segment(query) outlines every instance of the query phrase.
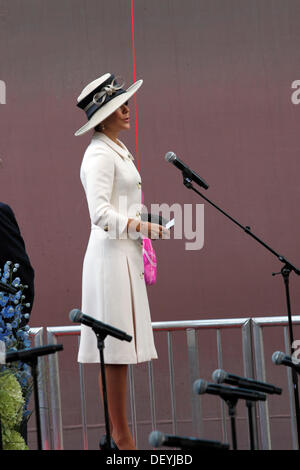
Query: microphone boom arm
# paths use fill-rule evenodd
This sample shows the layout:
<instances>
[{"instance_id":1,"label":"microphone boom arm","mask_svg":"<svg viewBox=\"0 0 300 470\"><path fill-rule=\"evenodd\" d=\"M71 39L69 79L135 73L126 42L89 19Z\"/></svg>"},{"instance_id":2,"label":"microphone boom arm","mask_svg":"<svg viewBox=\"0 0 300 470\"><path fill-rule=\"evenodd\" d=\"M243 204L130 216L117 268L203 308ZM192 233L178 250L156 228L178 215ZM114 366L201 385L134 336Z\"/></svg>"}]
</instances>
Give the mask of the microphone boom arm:
<instances>
[{"instance_id":1,"label":"microphone boom arm","mask_svg":"<svg viewBox=\"0 0 300 470\"><path fill-rule=\"evenodd\" d=\"M297 268L289 261L283 256L278 253L252 232L250 226L244 226L231 216L209 199L201 193L193 186L191 178L191 172L186 169L182 171L184 185L189 189L191 189L204 199L219 211L242 229L249 235L262 245L274 255L283 263L285 264L284 268L290 269L290 271L294 271L297 275L300 275L300 269Z\"/></svg>"}]
</instances>

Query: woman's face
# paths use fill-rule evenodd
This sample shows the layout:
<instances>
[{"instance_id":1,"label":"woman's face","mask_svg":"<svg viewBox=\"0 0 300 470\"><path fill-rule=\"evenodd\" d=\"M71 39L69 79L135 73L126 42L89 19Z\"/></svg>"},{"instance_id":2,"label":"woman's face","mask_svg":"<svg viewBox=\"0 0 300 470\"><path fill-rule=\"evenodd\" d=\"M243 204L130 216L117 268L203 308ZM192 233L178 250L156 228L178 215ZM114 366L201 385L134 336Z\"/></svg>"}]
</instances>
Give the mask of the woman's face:
<instances>
[{"instance_id":1,"label":"woman's face","mask_svg":"<svg viewBox=\"0 0 300 470\"><path fill-rule=\"evenodd\" d=\"M130 128L130 123L129 110L128 101L120 107L111 115L104 121L103 120L103 124L107 130L116 133L122 130L129 130Z\"/></svg>"}]
</instances>

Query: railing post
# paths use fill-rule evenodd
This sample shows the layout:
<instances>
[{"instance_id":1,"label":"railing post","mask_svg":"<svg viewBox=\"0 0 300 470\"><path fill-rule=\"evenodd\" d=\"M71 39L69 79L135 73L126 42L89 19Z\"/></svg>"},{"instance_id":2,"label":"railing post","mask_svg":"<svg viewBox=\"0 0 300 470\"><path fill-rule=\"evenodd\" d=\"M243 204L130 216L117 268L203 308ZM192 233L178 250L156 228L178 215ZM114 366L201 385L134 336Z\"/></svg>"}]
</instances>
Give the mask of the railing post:
<instances>
[{"instance_id":1,"label":"railing post","mask_svg":"<svg viewBox=\"0 0 300 470\"><path fill-rule=\"evenodd\" d=\"M150 398L151 414L152 429L156 429L156 415L155 396L154 380L153 367L153 362L149 361L148 365L149 383Z\"/></svg>"},{"instance_id":2,"label":"railing post","mask_svg":"<svg viewBox=\"0 0 300 470\"><path fill-rule=\"evenodd\" d=\"M263 339L263 335L261 326L252 318L253 326L253 340L254 344L257 379L259 381L266 382L265 360ZM263 402L260 401L258 406L259 408L261 439L262 450L271 450L271 442L270 425L268 404L267 401Z\"/></svg>"},{"instance_id":3,"label":"railing post","mask_svg":"<svg viewBox=\"0 0 300 470\"><path fill-rule=\"evenodd\" d=\"M60 383L59 374L58 357L58 353L50 355L48 359L49 369L49 384L51 396L51 409L53 432L53 444L54 450L63 450L63 430L62 421L61 402ZM47 328L47 336L48 344L57 344L57 339L51 328Z\"/></svg>"},{"instance_id":4,"label":"railing post","mask_svg":"<svg viewBox=\"0 0 300 470\"><path fill-rule=\"evenodd\" d=\"M136 409L135 397L134 376L134 371L133 367L134 367L131 363L129 366L129 377L130 397L131 413L132 429L132 433L137 449L138 447L138 436L137 430Z\"/></svg>"},{"instance_id":5,"label":"railing post","mask_svg":"<svg viewBox=\"0 0 300 470\"><path fill-rule=\"evenodd\" d=\"M84 450L88 450L88 437L87 429L86 408L85 390L84 371L84 364L79 362L80 389L81 413L82 421L82 423L83 446ZM79 344L80 342L80 337L79 335L78 342Z\"/></svg>"},{"instance_id":6,"label":"railing post","mask_svg":"<svg viewBox=\"0 0 300 470\"><path fill-rule=\"evenodd\" d=\"M173 355L172 336L172 332L168 330L167 334L168 340L168 359L169 365L170 387L171 402L172 418L172 432L175 436L177 434L177 430L176 399L175 385L174 378L174 366Z\"/></svg>"},{"instance_id":7,"label":"railing post","mask_svg":"<svg viewBox=\"0 0 300 470\"><path fill-rule=\"evenodd\" d=\"M222 421L222 428L223 442L228 442L228 436L226 422L226 413L224 400L220 400L221 413ZM223 358L222 349L221 336L221 332L219 328L217 330L217 347L218 367L219 369L223 369Z\"/></svg>"},{"instance_id":8,"label":"railing post","mask_svg":"<svg viewBox=\"0 0 300 470\"><path fill-rule=\"evenodd\" d=\"M42 442L42 446L43 450L50 450L50 432L49 405L47 389L47 375L46 358L43 356L38 358L38 390L40 410L40 419ZM29 332L34 338L34 347L38 347L43 346L43 337L44 327L38 328L31 328Z\"/></svg>"},{"instance_id":9,"label":"railing post","mask_svg":"<svg viewBox=\"0 0 300 470\"><path fill-rule=\"evenodd\" d=\"M287 372L288 386L289 399L291 419L291 427L293 447L294 450L298 450L298 435L296 419L295 407L294 392L294 388L292 376L292 371L290 367L286 367ZM284 333L285 353L290 356L290 341L289 336L288 327L284 327Z\"/></svg>"},{"instance_id":10,"label":"railing post","mask_svg":"<svg viewBox=\"0 0 300 470\"><path fill-rule=\"evenodd\" d=\"M252 323L253 323L251 319L247 319L242 328L242 342L243 356L244 372L244 376L253 379L255 378L255 374L253 356L253 348L252 327ZM251 412L253 427L254 449L257 451L259 447L258 442L258 434L257 411L257 406L256 402L252 402Z\"/></svg>"},{"instance_id":11,"label":"railing post","mask_svg":"<svg viewBox=\"0 0 300 470\"><path fill-rule=\"evenodd\" d=\"M193 392L193 384L199 377L199 363L198 348L196 330L189 328L186 331L187 338L188 356L189 367L190 383L190 387L192 410L192 417L194 432L199 438L203 438L203 421L202 414L201 397L197 395Z\"/></svg>"}]
</instances>

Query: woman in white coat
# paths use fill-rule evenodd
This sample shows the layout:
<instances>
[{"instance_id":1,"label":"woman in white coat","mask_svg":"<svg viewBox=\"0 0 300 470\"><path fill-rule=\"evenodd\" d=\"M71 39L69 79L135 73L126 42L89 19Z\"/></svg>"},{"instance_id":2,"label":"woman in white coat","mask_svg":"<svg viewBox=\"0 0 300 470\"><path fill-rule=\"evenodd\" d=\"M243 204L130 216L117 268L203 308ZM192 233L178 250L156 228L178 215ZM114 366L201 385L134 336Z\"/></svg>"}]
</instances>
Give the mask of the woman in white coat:
<instances>
[{"instance_id":1,"label":"woman in white coat","mask_svg":"<svg viewBox=\"0 0 300 470\"><path fill-rule=\"evenodd\" d=\"M91 221L91 233L83 264L82 289L82 309L83 313L112 326L124 331L133 338L131 342L121 341L111 336L106 336L104 352L105 371L110 428L114 442L119 449L136 449L135 445L127 423L126 410L126 386L128 364L133 364L158 358L154 343L148 299L144 276L143 251L143 235L152 239L169 238L169 231L160 225L141 221L141 177L133 162L133 157L118 137L120 131L130 129L128 100L142 84L142 79L136 82L126 90L117 84L113 75L106 74L89 84L80 94L77 105L87 113L88 122L75 133L80 136L93 128L95 132L85 152L80 171L80 176L86 195ZM82 325L78 361L82 363L94 363L100 361L96 335L90 327ZM101 376L99 376L100 393L102 394Z\"/></svg>"}]
</instances>

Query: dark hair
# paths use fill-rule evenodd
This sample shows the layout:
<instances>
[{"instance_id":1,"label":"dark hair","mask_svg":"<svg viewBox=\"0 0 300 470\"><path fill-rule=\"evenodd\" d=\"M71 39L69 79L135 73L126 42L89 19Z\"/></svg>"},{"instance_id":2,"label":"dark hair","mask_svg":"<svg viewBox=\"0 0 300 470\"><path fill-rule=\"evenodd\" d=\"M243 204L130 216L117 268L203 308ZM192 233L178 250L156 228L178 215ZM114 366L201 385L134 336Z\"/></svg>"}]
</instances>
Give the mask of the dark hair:
<instances>
[{"instance_id":1,"label":"dark hair","mask_svg":"<svg viewBox=\"0 0 300 470\"><path fill-rule=\"evenodd\" d=\"M94 127L94 130L97 132L101 132L102 128L101 130L101 123L98 124L98 125ZM125 104L127 107L128 105L128 100L124 103L123 104ZM119 107L123 106L122 104L121 106Z\"/></svg>"},{"instance_id":2,"label":"dark hair","mask_svg":"<svg viewBox=\"0 0 300 470\"><path fill-rule=\"evenodd\" d=\"M94 127L94 131L99 132L101 132L101 123L98 124L98 125Z\"/></svg>"}]
</instances>

